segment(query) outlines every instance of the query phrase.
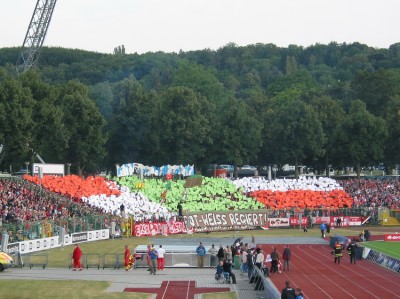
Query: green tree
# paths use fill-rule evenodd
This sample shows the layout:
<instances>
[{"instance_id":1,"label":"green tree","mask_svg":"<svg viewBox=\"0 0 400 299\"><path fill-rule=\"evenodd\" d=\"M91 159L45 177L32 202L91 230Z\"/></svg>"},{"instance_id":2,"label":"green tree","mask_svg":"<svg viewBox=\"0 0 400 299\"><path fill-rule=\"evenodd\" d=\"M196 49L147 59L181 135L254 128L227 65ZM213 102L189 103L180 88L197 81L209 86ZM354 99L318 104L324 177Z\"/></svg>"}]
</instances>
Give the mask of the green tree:
<instances>
[{"instance_id":1,"label":"green tree","mask_svg":"<svg viewBox=\"0 0 400 299\"><path fill-rule=\"evenodd\" d=\"M356 166L358 179L360 177L361 165L365 165L373 161L380 161L384 156L384 146L388 133L386 122L381 118L374 115L367 111L365 103L360 100L354 100L351 104L348 114L344 120L335 132L337 141L336 146L338 150L342 153L342 160L352 165Z\"/></svg>"},{"instance_id":2,"label":"green tree","mask_svg":"<svg viewBox=\"0 0 400 299\"><path fill-rule=\"evenodd\" d=\"M400 151L398 150L400 146L400 96L393 96L389 101L385 109L384 117L387 123L388 133L388 137L385 144L385 155L384 162L387 167L392 166L390 167L395 167L395 165L399 163L400 159Z\"/></svg>"},{"instance_id":3,"label":"green tree","mask_svg":"<svg viewBox=\"0 0 400 299\"><path fill-rule=\"evenodd\" d=\"M214 146L219 154L219 161L226 161L235 165L241 165L255 161L262 145L262 139L261 135L263 127L261 121L254 117L255 111L250 108L245 102L234 99L228 101L224 114L219 117L220 125L215 133L215 142Z\"/></svg>"},{"instance_id":4,"label":"green tree","mask_svg":"<svg viewBox=\"0 0 400 299\"><path fill-rule=\"evenodd\" d=\"M145 93L140 84L133 78L122 80L114 86L115 109L110 126L110 137L107 145L109 156L109 166L118 163L130 163L134 162L147 163L159 163L159 136L157 123L159 122L159 111L160 107L158 95L154 92L149 93Z\"/></svg>"},{"instance_id":5,"label":"green tree","mask_svg":"<svg viewBox=\"0 0 400 299\"><path fill-rule=\"evenodd\" d=\"M290 91L280 94L273 99L273 104L267 115L267 120L269 125L266 129L266 148L269 152L269 155L273 157L273 162L279 165L287 163L293 163L296 167L296 178L298 175L298 168L299 162L312 158L316 159L324 154L323 148L325 141L325 137L322 126L317 114L311 106L296 98L296 91Z\"/></svg>"},{"instance_id":6,"label":"green tree","mask_svg":"<svg viewBox=\"0 0 400 299\"><path fill-rule=\"evenodd\" d=\"M358 73L352 81L351 86L355 94L355 98L360 99L366 103L367 110L375 115L381 115L381 116L391 97L400 93L400 78L399 73L389 70L381 69L375 72L362 71Z\"/></svg>"},{"instance_id":7,"label":"green tree","mask_svg":"<svg viewBox=\"0 0 400 299\"><path fill-rule=\"evenodd\" d=\"M28 145L32 142L34 134L32 130L34 123L32 117L35 104L29 89L22 86L20 81L5 75L0 81L0 144L3 144L4 148L3 147L4 154L3 165L10 165L20 167L23 165L23 161L30 160L29 149Z\"/></svg>"},{"instance_id":8,"label":"green tree","mask_svg":"<svg viewBox=\"0 0 400 299\"><path fill-rule=\"evenodd\" d=\"M51 86L41 80L38 73L30 71L20 76L19 79L24 87L30 90L31 93L34 100L34 105L32 115L33 124L31 129L32 131L32 138L29 142L29 146L32 152L37 152L46 161L50 161L53 163L65 163L64 156L63 154L68 146L67 141L67 131L66 124L62 123L63 112L61 108L57 103L57 99L59 90L55 86ZM31 155L32 162L36 159L35 155Z\"/></svg>"},{"instance_id":9,"label":"green tree","mask_svg":"<svg viewBox=\"0 0 400 299\"><path fill-rule=\"evenodd\" d=\"M85 168L91 172L100 165L105 155L104 145L106 141L106 137L103 131L105 124L105 120L101 115L93 100L88 97L88 90L86 86L75 81L71 81L60 89L60 95L58 100L64 112L63 117L63 121L68 130L67 137L68 148L64 157L75 166L77 167L78 174L82 175Z\"/></svg>"},{"instance_id":10,"label":"green tree","mask_svg":"<svg viewBox=\"0 0 400 299\"><path fill-rule=\"evenodd\" d=\"M215 106L203 96L186 87L171 87L161 95L161 102L160 113L157 125L159 129L160 137L160 156L165 163L183 164L196 162L204 158L208 147L212 141L209 135L212 128L210 126L210 119L214 118L214 112Z\"/></svg>"},{"instance_id":11,"label":"green tree","mask_svg":"<svg viewBox=\"0 0 400 299\"><path fill-rule=\"evenodd\" d=\"M331 159L335 158L336 142L335 137L335 133L337 129L341 124L345 117L345 113L340 101L334 99L329 96L322 94L316 94L311 96L310 104L316 112L318 114L318 118L321 123L324 133L326 142L323 147L324 151L324 168L326 172L326 176L329 176L329 164L332 163Z\"/></svg>"}]
</instances>

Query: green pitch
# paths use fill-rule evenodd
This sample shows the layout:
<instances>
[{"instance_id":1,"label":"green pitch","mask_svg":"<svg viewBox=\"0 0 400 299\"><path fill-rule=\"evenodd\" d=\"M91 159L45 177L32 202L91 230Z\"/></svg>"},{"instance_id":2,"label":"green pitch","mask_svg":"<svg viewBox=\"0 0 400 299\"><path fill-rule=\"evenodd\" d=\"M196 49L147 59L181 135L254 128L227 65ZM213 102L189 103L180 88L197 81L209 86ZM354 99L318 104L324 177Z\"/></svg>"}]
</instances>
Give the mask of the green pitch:
<instances>
[{"instance_id":1,"label":"green pitch","mask_svg":"<svg viewBox=\"0 0 400 299\"><path fill-rule=\"evenodd\" d=\"M394 258L400 259L400 242L394 242L374 241L371 241L362 243L362 245L369 248L383 253Z\"/></svg>"}]
</instances>

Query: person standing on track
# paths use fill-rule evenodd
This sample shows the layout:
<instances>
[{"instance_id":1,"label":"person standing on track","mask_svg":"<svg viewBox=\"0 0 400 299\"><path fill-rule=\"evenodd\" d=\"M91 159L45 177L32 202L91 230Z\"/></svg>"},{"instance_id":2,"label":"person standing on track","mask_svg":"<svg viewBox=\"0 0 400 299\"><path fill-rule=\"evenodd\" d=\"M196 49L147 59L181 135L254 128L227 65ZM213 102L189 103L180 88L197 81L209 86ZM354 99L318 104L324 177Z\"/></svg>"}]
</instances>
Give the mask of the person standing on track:
<instances>
[{"instance_id":1,"label":"person standing on track","mask_svg":"<svg viewBox=\"0 0 400 299\"><path fill-rule=\"evenodd\" d=\"M336 263L340 264L340 260L342 256L342 254L343 246L338 242L336 242L334 248L333 252L334 258L334 263Z\"/></svg>"},{"instance_id":2,"label":"person standing on track","mask_svg":"<svg viewBox=\"0 0 400 299\"><path fill-rule=\"evenodd\" d=\"M279 256L277 251L275 247L271 253L271 268L270 272L273 273L278 272L279 270L278 268Z\"/></svg>"},{"instance_id":3,"label":"person standing on track","mask_svg":"<svg viewBox=\"0 0 400 299\"><path fill-rule=\"evenodd\" d=\"M349 253L350 257L350 263L352 263L356 264L356 251L358 246L357 245L353 239L350 244L347 247L347 252Z\"/></svg>"},{"instance_id":4,"label":"person standing on track","mask_svg":"<svg viewBox=\"0 0 400 299\"><path fill-rule=\"evenodd\" d=\"M290 269L291 250L287 244L283 251L284 268L283 270L285 271L289 271Z\"/></svg>"},{"instance_id":5,"label":"person standing on track","mask_svg":"<svg viewBox=\"0 0 400 299\"><path fill-rule=\"evenodd\" d=\"M281 295L281 299L296 299L296 296L295 291L291 286L290 281L286 281L285 283L286 287L282 290Z\"/></svg>"},{"instance_id":6,"label":"person standing on track","mask_svg":"<svg viewBox=\"0 0 400 299\"><path fill-rule=\"evenodd\" d=\"M75 270L79 269L79 271L82 271L82 265L80 261L82 256L82 252L78 244L76 244L72 255L73 263L73 271L77 271Z\"/></svg>"}]
</instances>

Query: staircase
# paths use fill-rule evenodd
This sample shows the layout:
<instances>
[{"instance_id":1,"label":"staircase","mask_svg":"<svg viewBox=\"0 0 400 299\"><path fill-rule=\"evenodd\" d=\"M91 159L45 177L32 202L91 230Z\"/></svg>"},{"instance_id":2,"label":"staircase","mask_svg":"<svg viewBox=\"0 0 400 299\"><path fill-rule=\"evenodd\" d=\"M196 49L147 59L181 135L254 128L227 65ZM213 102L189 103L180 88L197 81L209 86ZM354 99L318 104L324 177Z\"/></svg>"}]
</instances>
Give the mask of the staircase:
<instances>
[{"instance_id":1,"label":"staircase","mask_svg":"<svg viewBox=\"0 0 400 299\"><path fill-rule=\"evenodd\" d=\"M400 226L400 222L394 217L389 216L389 217L383 219L382 224L384 226Z\"/></svg>"}]
</instances>

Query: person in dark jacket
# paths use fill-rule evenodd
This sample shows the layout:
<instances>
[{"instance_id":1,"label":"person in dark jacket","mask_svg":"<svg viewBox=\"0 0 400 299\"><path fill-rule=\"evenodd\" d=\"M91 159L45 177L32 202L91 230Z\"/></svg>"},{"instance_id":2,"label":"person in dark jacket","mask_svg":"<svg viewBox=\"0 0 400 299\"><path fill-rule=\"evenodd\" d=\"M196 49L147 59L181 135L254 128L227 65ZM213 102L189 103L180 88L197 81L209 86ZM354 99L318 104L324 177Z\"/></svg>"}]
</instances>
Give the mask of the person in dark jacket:
<instances>
[{"instance_id":1,"label":"person in dark jacket","mask_svg":"<svg viewBox=\"0 0 400 299\"><path fill-rule=\"evenodd\" d=\"M278 272L279 269L278 268L279 256L277 251L275 247L271 253L271 260L272 258L271 264L271 268L270 272L273 273Z\"/></svg>"},{"instance_id":2,"label":"person in dark jacket","mask_svg":"<svg viewBox=\"0 0 400 299\"><path fill-rule=\"evenodd\" d=\"M296 299L296 296L295 291L291 286L290 281L286 281L285 283L286 287L282 290L281 295L281 299Z\"/></svg>"},{"instance_id":3,"label":"person in dark jacket","mask_svg":"<svg viewBox=\"0 0 400 299\"><path fill-rule=\"evenodd\" d=\"M222 268L223 266L223 271L227 273L229 273L229 274L232 279L232 283L235 284L236 284L236 279L235 275L232 271L231 268L231 264L226 260L224 260L223 264Z\"/></svg>"},{"instance_id":4,"label":"person in dark jacket","mask_svg":"<svg viewBox=\"0 0 400 299\"><path fill-rule=\"evenodd\" d=\"M222 246L221 245L218 251L217 256L219 262L224 260L225 259L225 255L224 250Z\"/></svg>"},{"instance_id":5,"label":"person in dark jacket","mask_svg":"<svg viewBox=\"0 0 400 299\"><path fill-rule=\"evenodd\" d=\"M349 253L350 257L350 263L352 263L356 264L356 250L358 246L357 245L353 239L352 241L347 247L347 252Z\"/></svg>"},{"instance_id":6,"label":"person in dark jacket","mask_svg":"<svg viewBox=\"0 0 400 299\"><path fill-rule=\"evenodd\" d=\"M251 249L248 249L247 254L248 252L247 257L247 264L248 274L248 278L250 279L254 271L254 266L253 255Z\"/></svg>"},{"instance_id":7,"label":"person in dark jacket","mask_svg":"<svg viewBox=\"0 0 400 299\"><path fill-rule=\"evenodd\" d=\"M284 268L284 271L289 271L290 269L291 250L287 244L283 251Z\"/></svg>"}]
</instances>

